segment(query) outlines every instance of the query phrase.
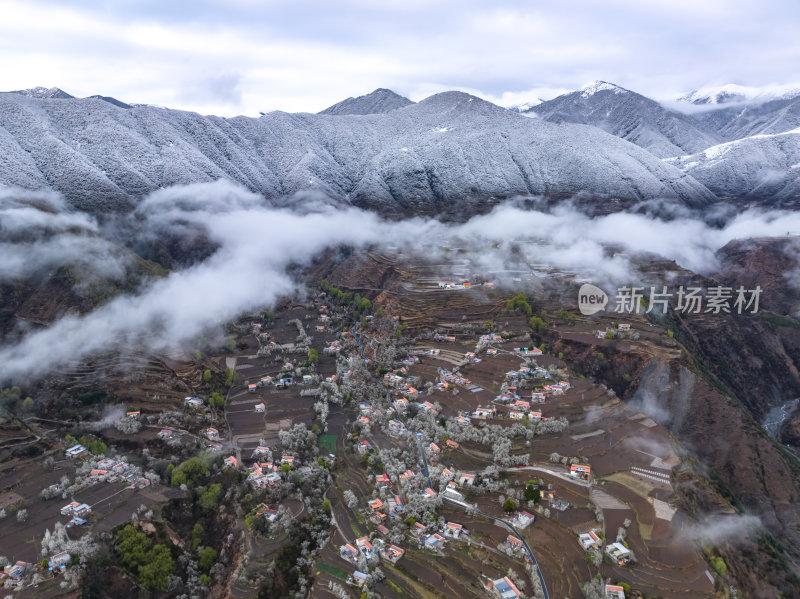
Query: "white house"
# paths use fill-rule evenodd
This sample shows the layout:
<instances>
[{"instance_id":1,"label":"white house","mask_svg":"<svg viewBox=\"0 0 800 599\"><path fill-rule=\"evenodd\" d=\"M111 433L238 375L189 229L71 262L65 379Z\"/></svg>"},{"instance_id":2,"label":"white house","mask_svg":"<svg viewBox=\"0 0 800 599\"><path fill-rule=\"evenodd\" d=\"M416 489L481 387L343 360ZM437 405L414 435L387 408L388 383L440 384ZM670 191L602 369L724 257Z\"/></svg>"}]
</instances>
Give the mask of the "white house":
<instances>
[{"instance_id":1,"label":"white house","mask_svg":"<svg viewBox=\"0 0 800 599\"><path fill-rule=\"evenodd\" d=\"M48 563L49 569L53 569L68 565L71 561L71 557L69 553L64 551L49 558Z\"/></svg>"},{"instance_id":2,"label":"white house","mask_svg":"<svg viewBox=\"0 0 800 599\"><path fill-rule=\"evenodd\" d=\"M602 544L602 542L598 535L593 531L588 532L590 533L583 533L579 535L579 541L582 546L586 551L599 548Z\"/></svg>"},{"instance_id":3,"label":"white house","mask_svg":"<svg viewBox=\"0 0 800 599\"><path fill-rule=\"evenodd\" d=\"M631 559L631 553L625 546L618 542L606 546L606 553L620 565L625 565L629 563Z\"/></svg>"},{"instance_id":4,"label":"white house","mask_svg":"<svg viewBox=\"0 0 800 599\"><path fill-rule=\"evenodd\" d=\"M519 599L521 595L519 590L511 579L507 575L506 577L489 582L488 585L492 597L495 597L499 599Z\"/></svg>"},{"instance_id":5,"label":"white house","mask_svg":"<svg viewBox=\"0 0 800 599\"><path fill-rule=\"evenodd\" d=\"M82 456L88 452L87 448L82 445L78 444L71 447L66 450L66 458L74 458Z\"/></svg>"},{"instance_id":6,"label":"white house","mask_svg":"<svg viewBox=\"0 0 800 599\"><path fill-rule=\"evenodd\" d=\"M185 404L191 408L196 409L200 408L203 404L203 400L199 398L195 397L185 397Z\"/></svg>"},{"instance_id":7,"label":"white house","mask_svg":"<svg viewBox=\"0 0 800 599\"><path fill-rule=\"evenodd\" d=\"M623 587L618 585L605 584L605 593L606 599L625 599L625 595Z\"/></svg>"}]
</instances>

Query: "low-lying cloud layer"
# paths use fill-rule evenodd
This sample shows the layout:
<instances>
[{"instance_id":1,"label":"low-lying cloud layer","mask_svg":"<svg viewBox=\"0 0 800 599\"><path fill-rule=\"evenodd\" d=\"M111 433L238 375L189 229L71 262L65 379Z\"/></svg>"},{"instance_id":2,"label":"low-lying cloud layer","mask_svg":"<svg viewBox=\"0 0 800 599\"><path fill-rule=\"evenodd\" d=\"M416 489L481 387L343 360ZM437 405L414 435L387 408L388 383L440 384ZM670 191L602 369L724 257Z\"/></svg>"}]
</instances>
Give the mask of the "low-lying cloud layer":
<instances>
[{"instance_id":1,"label":"low-lying cloud layer","mask_svg":"<svg viewBox=\"0 0 800 599\"><path fill-rule=\"evenodd\" d=\"M743 542L752 534L763 527L761 520L757 516L746 514L718 514L709 516L704 520L689 526L684 532L684 536L689 540L717 545L724 542L739 544Z\"/></svg>"},{"instance_id":2,"label":"low-lying cloud layer","mask_svg":"<svg viewBox=\"0 0 800 599\"><path fill-rule=\"evenodd\" d=\"M0 378L16 378L64 367L97 352L138 345L155 352L179 345L247 311L273 303L277 298L295 293L298 285L286 271L290 264L307 264L324 249L347 244L354 247L396 247L430 256L432 247L450 246L467 249L474 264L495 269L510 257L503 249L515 242L524 242L525 260L588 273L598 282L630 282L626 257L609 257L604 248L610 243L632 252L652 252L674 259L681 265L698 272L712 272L717 265L713 252L733 238L800 233L800 213L747 211L734 217L716 229L690 213L677 213L664 220L647 213L621 213L591 218L567 204L548 212L523 208L512 202L458 226L424 218L390 223L369 212L351 208L333 208L313 199L302 201L302 211L271 207L262 197L222 181L160 190L144 200L127 222L144 239L201 231L218 249L206 259L154 282L137 295L118 297L88 315L64 317L48 327L28 334L19 343L0 347ZM91 234L94 243L111 245L96 222L78 213L68 212L57 198L48 197L46 209L34 208L23 196L6 191L0 197L0 232L8 274L19 274L26 259L54 265L72 260L118 264L81 246L82 236ZM34 224L47 232L23 243L15 233Z\"/></svg>"},{"instance_id":3,"label":"low-lying cloud layer","mask_svg":"<svg viewBox=\"0 0 800 599\"><path fill-rule=\"evenodd\" d=\"M0 187L0 280L0 284L35 276L41 272L67 265L82 267L101 277L117 279L124 274L124 258L116 245L101 237L98 225L94 218L83 213L69 212L63 200L54 192L30 192Z\"/></svg>"}]
</instances>

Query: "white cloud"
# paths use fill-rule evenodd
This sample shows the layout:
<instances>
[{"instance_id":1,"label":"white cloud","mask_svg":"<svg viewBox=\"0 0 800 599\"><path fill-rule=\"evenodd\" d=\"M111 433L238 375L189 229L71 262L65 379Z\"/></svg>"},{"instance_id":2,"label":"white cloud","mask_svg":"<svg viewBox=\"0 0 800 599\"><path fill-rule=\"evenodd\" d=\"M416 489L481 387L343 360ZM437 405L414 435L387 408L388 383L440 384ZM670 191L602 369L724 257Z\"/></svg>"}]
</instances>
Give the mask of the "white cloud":
<instances>
[{"instance_id":1,"label":"white cloud","mask_svg":"<svg viewBox=\"0 0 800 599\"><path fill-rule=\"evenodd\" d=\"M139 294L117 298L84 317L65 317L47 328L27 335L17 344L0 348L0 362L8 376L38 373L70 363L112 348L139 344L158 352L213 330L247 310L271 304L279 297L296 292L296 284L285 268L290 264L307 264L324 249L339 246L396 246L431 257L444 245L466 248L478 267L494 269L518 260L509 241L525 244L524 254L527 261L590 274L597 283L630 283L628 260L620 256L609 258L603 248L612 243L634 252L656 252L696 271L709 272L717 267L714 251L733 238L800 233L800 213L748 211L735 216L728 224L713 229L687 214L668 222L643 214L612 214L591 219L565 204L550 213L522 209L510 202L458 226L420 218L390 223L371 213L352 208L335 208L314 197L296 198L293 203L303 210L275 209L259 196L224 181L163 189L150 195L138 206L125 230L143 230L144 239L201 231L217 249L208 258L151 284ZM83 236L73 239L65 233L35 249L46 257L60 256L63 263L88 255L90 263L101 263L103 239ZM57 224L77 219L90 234L96 226L90 219L58 210L58 201L52 200L53 213L45 217L51 232L60 233ZM8 263L23 264L30 248L11 244L3 248ZM108 258L110 277L117 259ZM102 248L87 254L86 244L96 248ZM12 198L4 204L15 210Z\"/></svg>"},{"instance_id":2,"label":"white cloud","mask_svg":"<svg viewBox=\"0 0 800 599\"><path fill-rule=\"evenodd\" d=\"M711 543L716 544L725 543L740 544L744 542L755 532L763 528L763 524L757 516L746 514L715 514L689 525L682 535L688 540L704 543Z\"/></svg>"},{"instance_id":3,"label":"white cloud","mask_svg":"<svg viewBox=\"0 0 800 599\"><path fill-rule=\"evenodd\" d=\"M317 111L344 98L385 86L418 99L432 89L462 89L504 104L529 99L529 92L550 97L594 79L606 80L664 99L713 81L761 84L786 81L800 58L800 45L795 34L800 8L776 1L650 2L619 0L602 3L578 0L568 5L550 0L534 4L511 1L489 4L473 0L392 4L352 2L234 2L106 3L3 0L0 4L0 48L4 61L0 90L55 84L78 96L100 93L131 102L144 102L223 115L256 114L260 110Z\"/></svg>"}]
</instances>

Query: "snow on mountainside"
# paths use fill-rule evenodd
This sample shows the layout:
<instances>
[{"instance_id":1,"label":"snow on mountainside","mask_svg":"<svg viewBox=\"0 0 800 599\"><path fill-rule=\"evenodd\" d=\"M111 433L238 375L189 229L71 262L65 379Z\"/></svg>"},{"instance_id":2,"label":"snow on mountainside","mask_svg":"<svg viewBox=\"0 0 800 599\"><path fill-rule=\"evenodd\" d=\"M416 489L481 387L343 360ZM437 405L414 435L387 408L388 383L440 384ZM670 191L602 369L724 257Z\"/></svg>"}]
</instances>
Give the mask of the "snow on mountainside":
<instances>
[{"instance_id":1,"label":"snow on mountainside","mask_svg":"<svg viewBox=\"0 0 800 599\"><path fill-rule=\"evenodd\" d=\"M766 135L757 135L711 147L699 153L668 160L701 182L721 197L743 197L755 200L766 200L770 203L782 205L795 205L800 199L800 127L792 131Z\"/></svg>"},{"instance_id":2,"label":"snow on mountainside","mask_svg":"<svg viewBox=\"0 0 800 599\"><path fill-rule=\"evenodd\" d=\"M52 98L57 99L71 99L75 97L56 87L51 88L39 87L35 87L27 89L13 91L9 93L14 93L33 98L44 99L48 99Z\"/></svg>"},{"instance_id":3,"label":"snow on mountainside","mask_svg":"<svg viewBox=\"0 0 800 599\"><path fill-rule=\"evenodd\" d=\"M380 88L368 94L354 98L348 98L323 110L318 114L345 115L351 115L355 114L360 115L384 113L413 104L412 101L388 89Z\"/></svg>"},{"instance_id":4,"label":"snow on mountainside","mask_svg":"<svg viewBox=\"0 0 800 599\"><path fill-rule=\"evenodd\" d=\"M561 96L533 107L528 111L538 115L544 120L555 123L575 123L592 125L644 148L658 157L670 157L698 151L722 141L720 137L708 127L696 121L690 116L668 109L646 97L608 82L596 81L576 91Z\"/></svg>"},{"instance_id":5,"label":"snow on mountainside","mask_svg":"<svg viewBox=\"0 0 800 599\"><path fill-rule=\"evenodd\" d=\"M37 87L21 90L17 90L7 93L15 93L26 97L40 99L74 99L75 97L57 87L47 88L39 86ZM100 95L87 96L92 99L100 99L122 108L130 108L131 106L112 97Z\"/></svg>"},{"instance_id":6,"label":"snow on mountainside","mask_svg":"<svg viewBox=\"0 0 800 599\"><path fill-rule=\"evenodd\" d=\"M616 94L624 93L628 91L612 83L610 83L603 81L597 80L584 85L580 90L582 99L588 98L601 91L610 91Z\"/></svg>"},{"instance_id":7,"label":"snow on mountainside","mask_svg":"<svg viewBox=\"0 0 800 599\"><path fill-rule=\"evenodd\" d=\"M794 84L753 87L733 84L718 86L709 86L694 90L679 98L678 101L699 105L739 103L757 103L783 99L789 99L800 96L800 85Z\"/></svg>"},{"instance_id":8,"label":"snow on mountainside","mask_svg":"<svg viewBox=\"0 0 800 599\"><path fill-rule=\"evenodd\" d=\"M552 124L528 118L460 92L447 92L384 114L336 116L272 112L260 118L237 117L229 119L145 106L123 109L98 99L36 100L13 94L0 94L0 182L31 188L51 187L63 193L76 206L91 211L128 209L143 195L168 185L229 179L270 198L286 197L300 191L319 190L334 199L392 214L470 214L484 206L487 199L520 194L565 194L581 192L594 196L628 199L673 198L696 206L715 201L714 195L690 177L638 147L592 127Z\"/></svg>"},{"instance_id":9,"label":"snow on mountainside","mask_svg":"<svg viewBox=\"0 0 800 599\"><path fill-rule=\"evenodd\" d=\"M784 99L778 99L762 103L723 105L714 110L697 112L693 115L696 120L715 130L725 140L733 140L761 134L774 134L792 130L800 126L800 96Z\"/></svg>"},{"instance_id":10,"label":"snow on mountainside","mask_svg":"<svg viewBox=\"0 0 800 599\"><path fill-rule=\"evenodd\" d=\"M97 99L105 101L110 103L121 108L127 109L132 107L132 106L115 98L109 96L97 95L93 95L88 97L90 99Z\"/></svg>"},{"instance_id":11,"label":"snow on mountainside","mask_svg":"<svg viewBox=\"0 0 800 599\"><path fill-rule=\"evenodd\" d=\"M544 101L538 98L534 100L529 100L523 103L509 106L506 108L514 112L523 113L529 112L532 108L544 102Z\"/></svg>"}]
</instances>

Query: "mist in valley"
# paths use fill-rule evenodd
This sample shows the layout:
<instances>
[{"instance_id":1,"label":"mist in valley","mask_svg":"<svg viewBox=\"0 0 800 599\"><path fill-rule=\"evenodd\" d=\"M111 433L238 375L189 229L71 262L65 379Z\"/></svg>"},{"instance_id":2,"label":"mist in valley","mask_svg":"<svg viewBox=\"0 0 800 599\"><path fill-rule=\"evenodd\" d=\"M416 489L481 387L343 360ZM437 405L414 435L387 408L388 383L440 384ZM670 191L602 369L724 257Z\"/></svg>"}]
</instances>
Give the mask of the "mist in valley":
<instances>
[{"instance_id":1,"label":"mist in valley","mask_svg":"<svg viewBox=\"0 0 800 599\"><path fill-rule=\"evenodd\" d=\"M738 212L722 206L702 215L673 203L650 202L627 212L590 217L569 201L550 209L513 199L463 223L446 223L426 217L392 221L366 211L328 201L324 196L306 194L280 206L222 179L214 183L179 186L159 190L144 198L133 212L100 220L75 210L56 194L27 192L5 187L0 192L0 284L9 285L27 279L46 276L61 266L77 267L98 278L120 278L138 257L131 250L166 242L203 245L196 259L174 264L165 276L145 278L135 291L119 295L87 314L69 314L42 328L20 324L0 349L0 378L10 380L40 375L75 364L92 354L138 346L152 353L166 351L215 330L245 312L272 305L278 298L296 295L302 286L290 272L290 267L308 265L325 250L342 246L387 252L398 251L424 263L455 259L442 249L458 248L457 259L466 260L472 272L489 273L545 264L557 270L584 274L599 284L620 285L634 281L633 259L639 255L660 255L700 274L712 274L719 265L715 252L732 239L800 234L800 214L781 210L749 210ZM498 279L513 289L515 277L498 275Z\"/></svg>"}]
</instances>

